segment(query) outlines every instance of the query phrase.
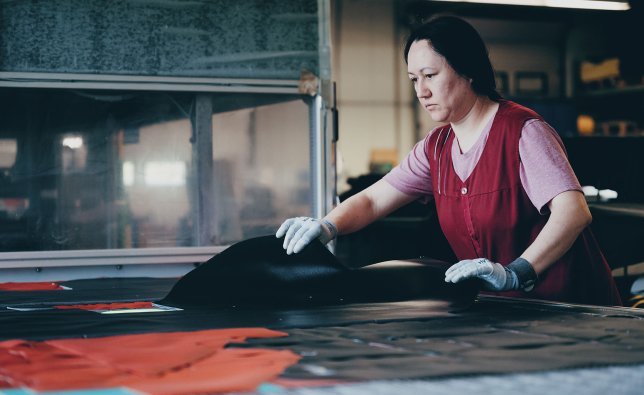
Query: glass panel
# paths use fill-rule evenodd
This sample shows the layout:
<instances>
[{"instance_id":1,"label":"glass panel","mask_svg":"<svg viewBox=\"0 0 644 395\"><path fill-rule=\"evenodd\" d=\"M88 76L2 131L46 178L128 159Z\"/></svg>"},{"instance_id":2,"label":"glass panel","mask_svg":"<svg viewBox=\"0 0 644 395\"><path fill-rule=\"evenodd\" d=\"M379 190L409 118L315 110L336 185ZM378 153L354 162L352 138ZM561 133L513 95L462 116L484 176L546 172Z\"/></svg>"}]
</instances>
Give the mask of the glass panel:
<instances>
[{"instance_id":1,"label":"glass panel","mask_svg":"<svg viewBox=\"0 0 644 395\"><path fill-rule=\"evenodd\" d=\"M120 131L122 142L120 153L120 186L123 190L121 210L119 220L125 222L118 232L124 243L118 247L147 247L190 246L192 238L191 217L191 205L187 182L188 168L191 161L192 151L190 142L191 134L191 123L185 113L176 120L154 121L142 127L125 129ZM185 109L191 108L187 102Z\"/></svg>"},{"instance_id":2,"label":"glass panel","mask_svg":"<svg viewBox=\"0 0 644 395\"><path fill-rule=\"evenodd\" d=\"M204 222L214 222L206 239L215 245L223 245L262 234L271 234L285 217L310 214L309 157L309 107L299 96L247 94L199 94L199 98L213 104L205 107L196 105L198 95L193 93L87 91L2 88L0 92L0 106L5 110L0 122L0 251L78 250L186 246L199 246L197 235ZM195 160L195 120L211 118L212 163L207 166ZM200 218L198 168L213 180L212 196L214 219Z\"/></svg>"},{"instance_id":3,"label":"glass panel","mask_svg":"<svg viewBox=\"0 0 644 395\"><path fill-rule=\"evenodd\" d=\"M288 102L218 114L213 116L213 151L215 175L215 190L222 193L217 193L216 212L216 232L224 243L273 233L286 217L311 215L311 206L309 172L309 127L308 108L302 100Z\"/></svg>"},{"instance_id":4,"label":"glass panel","mask_svg":"<svg viewBox=\"0 0 644 395\"><path fill-rule=\"evenodd\" d=\"M211 0L207 1L147 0L106 1L102 0L36 0L32 1L0 1L0 71L181 76L299 79L301 70L308 70L319 76L318 0Z\"/></svg>"}]
</instances>

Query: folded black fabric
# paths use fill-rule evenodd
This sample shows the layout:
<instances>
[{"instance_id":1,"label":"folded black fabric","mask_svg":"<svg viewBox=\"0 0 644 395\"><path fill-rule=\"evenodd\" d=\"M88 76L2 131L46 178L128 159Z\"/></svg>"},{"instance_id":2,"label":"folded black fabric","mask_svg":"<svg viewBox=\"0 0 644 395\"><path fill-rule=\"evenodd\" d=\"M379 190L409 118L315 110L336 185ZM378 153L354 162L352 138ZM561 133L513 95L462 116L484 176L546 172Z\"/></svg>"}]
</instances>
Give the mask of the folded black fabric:
<instances>
[{"instance_id":1,"label":"folded black fabric","mask_svg":"<svg viewBox=\"0 0 644 395\"><path fill-rule=\"evenodd\" d=\"M352 269L343 264L319 242L313 242L298 254L287 255L282 247L283 240L270 235L246 240L233 245L189 273L179 280L167 296L158 303L176 307L205 306L268 306L283 307L372 302L382 302L429 298L445 299L460 305L471 303L478 292L478 283L473 281L454 284L444 282L444 273L449 264L435 260L393 261L375 264L357 269Z\"/></svg>"}]
</instances>

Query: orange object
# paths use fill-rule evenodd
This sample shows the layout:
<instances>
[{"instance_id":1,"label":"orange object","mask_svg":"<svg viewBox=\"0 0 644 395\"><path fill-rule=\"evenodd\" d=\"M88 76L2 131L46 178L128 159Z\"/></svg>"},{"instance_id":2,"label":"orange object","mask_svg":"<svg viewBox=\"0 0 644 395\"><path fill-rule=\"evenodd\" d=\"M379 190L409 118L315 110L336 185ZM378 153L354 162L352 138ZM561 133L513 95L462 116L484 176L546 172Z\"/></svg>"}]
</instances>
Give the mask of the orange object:
<instances>
[{"instance_id":1,"label":"orange object","mask_svg":"<svg viewBox=\"0 0 644 395\"><path fill-rule=\"evenodd\" d=\"M595 127L595 121L591 116L582 114L577 117L577 128L579 133L583 135L590 135L594 133Z\"/></svg>"},{"instance_id":2,"label":"orange object","mask_svg":"<svg viewBox=\"0 0 644 395\"><path fill-rule=\"evenodd\" d=\"M117 387L122 386L152 394L183 394L210 393L254 390L259 384L273 380L288 367L296 363L301 358L291 351L244 348L225 348L226 344L243 342L248 338L266 338L287 336L287 333L261 328L236 328L228 329L185 332L142 334L106 337L102 338L52 340L43 342L19 340L0 341L0 385L11 387L27 387L38 391Z\"/></svg>"},{"instance_id":3,"label":"orange object","mask_svg":"<svg viewBox=\"0 0 644 395\"><path fill-rule=\"evenodd\" d=\"M128 302L126 303L118 303L96 304L87 304L65 305L61 305L53 306L57 309L69 309L92 310L98 310L105 311L109 310L128 309L136 309L153 308L152 302Z\"/></svg>"},{"instance_id":4,"label":"orange object","mask_svg":"<svg viewBox=\"0 0 644 395\"><path fill-rule=\"evenodd\" d=\"M58 284L54 282L9 282L7 283L0 283L0 291L30 291L53 290L61 290L65 289Z\"/></svg>"}]
</instances>

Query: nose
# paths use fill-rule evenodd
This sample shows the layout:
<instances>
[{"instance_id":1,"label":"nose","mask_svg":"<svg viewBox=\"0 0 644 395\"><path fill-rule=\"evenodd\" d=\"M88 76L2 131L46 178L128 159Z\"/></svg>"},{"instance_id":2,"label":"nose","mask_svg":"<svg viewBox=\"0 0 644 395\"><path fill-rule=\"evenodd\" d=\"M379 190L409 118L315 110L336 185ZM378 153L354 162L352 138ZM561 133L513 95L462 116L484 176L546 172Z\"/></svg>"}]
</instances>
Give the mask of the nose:
<instances>
[{"instance_id":1,"label":"nose","mask_svg":"<svg viewBox=\"0 0 644 395\"><path fill-rule=\"evenodd\" d=\"M416 86L416 90L417 98L421 99L422 98L426 98L431 96L431 92L427 85L422 81L419 81Z\"/></svg>"}]
</instances>

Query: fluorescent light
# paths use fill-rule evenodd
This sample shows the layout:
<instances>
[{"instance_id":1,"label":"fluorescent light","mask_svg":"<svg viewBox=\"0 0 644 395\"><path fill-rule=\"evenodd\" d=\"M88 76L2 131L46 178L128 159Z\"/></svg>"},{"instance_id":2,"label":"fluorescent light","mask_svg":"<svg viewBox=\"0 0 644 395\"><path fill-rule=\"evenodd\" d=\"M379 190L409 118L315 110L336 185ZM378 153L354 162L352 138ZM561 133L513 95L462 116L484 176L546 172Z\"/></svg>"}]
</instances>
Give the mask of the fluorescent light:
<instances>
[{"instance_id":1,"label":"fluorescent light","mask_svg":"<svg viewBox=\"0 0 644 395\"><path fill-rule=\"evenodd\" d=\"M71 149L77 149L82 147L83 145L83 138L79 136L66 136L68 137L64 137L62 141L62 145Z\"/></svg>"},{"instance_id":2,"label":"fluorescent light","mask_svg":"<svg viewBox=\"0 0 644 395\"><path fill-rule=\"evenodd\" d=\"M568 8L591 9L601 10L624 11L629 10L631 5L626 1L614 1L592 0L545 0L545 6L552 7Z\"/></svg>"},{"instance_id":3,"label":"fluorescent light","mask_svg":"<svg viewBox=\"0 0 644 395\"><path fill-rule=\"evenodd\" d=\"M134 184L135 178L135 169L134 165L131 161L127 161L122 164L122 171L123 185L126 186L131 186Z\"/></svg>"},{"instance_id":4,"label":"fluorescent light","mask_svg":"<svg viewBox=\"0 0 644 395\"><path fill-rule=\"evenodd\" d=\"M144 173L145 184L149 186L180 186L185 185L186 179L186 165L184 162L176 161L168 162L149 162L145 164Z\"/></svg>"},{"instance_id":5,"label":"fluorescent light","mask_svg":"<svg viewBox=\"0 0 644 395\"><path fill-rule=\"evenodd\" d=\"M624 11L631 9L628 1L591 0L433 0L436 1L473 3L490 4L511 5L532 6L552 7L563 8L590 9L599 10Z\"/></svg>"}]
</instances>

